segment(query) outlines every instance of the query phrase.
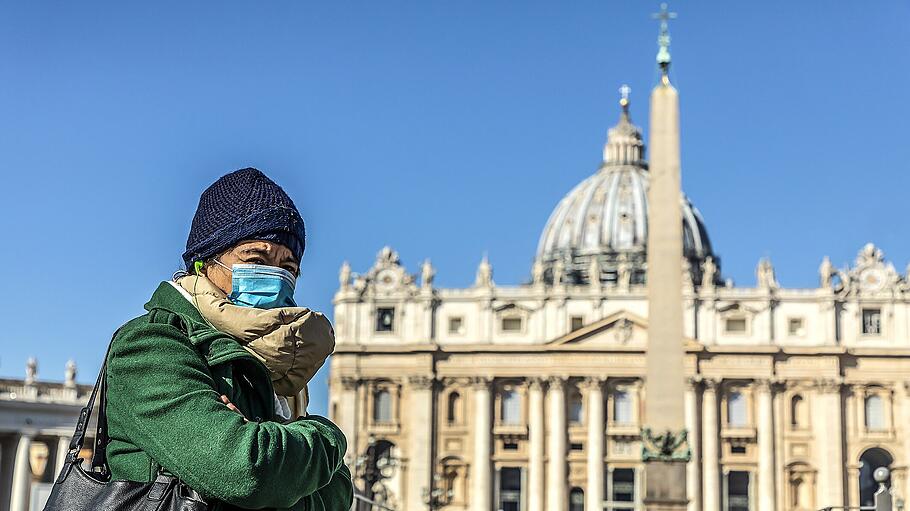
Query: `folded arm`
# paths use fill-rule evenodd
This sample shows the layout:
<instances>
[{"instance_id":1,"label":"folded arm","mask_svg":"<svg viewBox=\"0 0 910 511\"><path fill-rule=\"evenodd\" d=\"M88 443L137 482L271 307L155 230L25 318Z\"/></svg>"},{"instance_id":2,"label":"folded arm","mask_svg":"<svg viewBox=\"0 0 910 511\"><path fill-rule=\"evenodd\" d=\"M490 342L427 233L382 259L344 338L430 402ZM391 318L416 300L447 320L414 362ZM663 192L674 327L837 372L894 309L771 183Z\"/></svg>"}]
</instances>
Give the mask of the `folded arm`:
<instances>
[{"instance_id":1,"label":"folded arm","mask_svg":"<svg viewBox=\"0 0 910 511\"><path fill-rule=\"evenodd\" d=\"M311 416L286 424L274 422L246 422L241 416L224 405L203 359L181 331L172 325L146 324L124 333L115 340L108 365L108 407L120 423L115 426L129 432L130 440L165 468L203 495L243 508L287 508L330 484L341 467L347 442L340 430L324 417Z\"/></svg>"}]
</instances>

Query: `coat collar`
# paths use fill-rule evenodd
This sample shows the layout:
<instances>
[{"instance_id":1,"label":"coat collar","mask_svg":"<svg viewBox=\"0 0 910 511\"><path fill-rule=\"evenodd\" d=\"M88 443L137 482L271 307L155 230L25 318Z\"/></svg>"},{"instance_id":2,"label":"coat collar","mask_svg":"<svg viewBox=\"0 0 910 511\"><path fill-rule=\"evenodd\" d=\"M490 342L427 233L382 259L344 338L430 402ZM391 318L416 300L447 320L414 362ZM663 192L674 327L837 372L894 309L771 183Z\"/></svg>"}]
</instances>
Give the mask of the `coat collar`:
<instances>
[{"instance_id":1,"label":"coat collar","mask_svg":"<svg viewBox=\"0 0 910 511\"><path fill-rule=\"evenodd\" d=\"M158 287L144 307L149 312L156 309L166 311L180 316L184 323L190 342L199 349L210 366L242 358L252 360L262 366L261 362L251 355L230 336L217 330L208 324L194 305L187 300L183 295L168 282L164 281Z\"/></svg>"}]
</instances>

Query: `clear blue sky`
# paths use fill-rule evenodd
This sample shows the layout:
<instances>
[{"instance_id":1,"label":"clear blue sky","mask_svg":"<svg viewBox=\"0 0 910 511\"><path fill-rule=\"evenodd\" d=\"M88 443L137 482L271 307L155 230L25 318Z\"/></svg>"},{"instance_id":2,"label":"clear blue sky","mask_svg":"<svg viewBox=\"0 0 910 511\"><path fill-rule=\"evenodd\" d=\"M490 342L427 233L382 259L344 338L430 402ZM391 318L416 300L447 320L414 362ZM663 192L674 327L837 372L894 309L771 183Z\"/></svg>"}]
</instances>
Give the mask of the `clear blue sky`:
<instances>
[{"instance_id":1,"label":"clear blue sky","mask_svg":"<svg viewBox=\"0 0 910 511\"><path fill-rule=\"evenodd\" d=\"M498 283L515 284L527 278L540 230L558 199L597 168L606 131L618 119L617 87L631 84L633 120L645 125L647 91L655 81L656 1L507 2L494 0L400 2L340 2L4 2L0 8L0 244L5 262L0 293L0 376L23 376L26 357L38 356L42 378L61 380L66 359L77 360L82 381L92 381L111 331L138 313L155 286L177 269L198 194L221 173L257 165L289 191L307 220L309 240L297 297L301 303L329 311L341 261L350 260L355 271L366 271L383 244L393 245L412 272L428 256L438 268L439 285L468 286L483 252L488 251ZM675 81L681 93L684 188L704 215L725 275L748 286L759 257L772 257L784 286L813 287L822 255L845 265L867 240L877 243L902 272L910 257L907 231L910 147L906 136L910 4L903 2L773 1L675 1L679 18L672 26ZM315 412L325 411L325 372L313 389Z\"/></svg>"}]
</instances>

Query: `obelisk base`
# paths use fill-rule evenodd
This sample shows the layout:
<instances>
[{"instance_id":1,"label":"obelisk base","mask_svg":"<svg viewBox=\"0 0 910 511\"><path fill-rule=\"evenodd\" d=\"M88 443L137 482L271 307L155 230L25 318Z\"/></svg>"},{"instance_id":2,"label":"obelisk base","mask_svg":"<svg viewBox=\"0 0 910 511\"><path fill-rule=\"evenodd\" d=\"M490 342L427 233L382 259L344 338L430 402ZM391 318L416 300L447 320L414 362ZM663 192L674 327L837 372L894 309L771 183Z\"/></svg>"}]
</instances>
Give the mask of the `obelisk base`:
<instances>
[{"instance_id":1,"label":"obelisk base","mask_svg":"<svg viewBox=\"0 0 910 511\"><path fill-rule=\"evenodd\" d=\"M645 490L644 503L646 511L686 511L688 502L686 494L687 484L687 463L683 461L665 461L651 460L645 463Z\"/></svg>"}]
</instances>

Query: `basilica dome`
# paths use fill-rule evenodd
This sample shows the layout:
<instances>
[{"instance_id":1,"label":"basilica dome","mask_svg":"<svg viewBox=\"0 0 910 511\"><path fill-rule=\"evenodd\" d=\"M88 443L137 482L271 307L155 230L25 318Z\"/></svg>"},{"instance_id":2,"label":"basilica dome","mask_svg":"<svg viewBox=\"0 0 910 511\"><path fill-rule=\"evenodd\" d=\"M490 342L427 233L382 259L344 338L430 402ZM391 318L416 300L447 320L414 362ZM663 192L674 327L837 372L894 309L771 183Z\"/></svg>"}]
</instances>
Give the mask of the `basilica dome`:
<instances>
[{"instance_id":1,"label":"basilica dome","mask_svg":"<svg viewBox=\"0 0 910 511\"><path fill-rule=\"evenodd\" d=\"M649 176L645 159L641 130L630 121L628 98L623 98L621 104L623 108L619 123L609 131L602 167L595 173L583 181L561 200L551 215L541 236L536 257L546 280L552 282L556 272L560 281L573 283L590 282L589 274L598 270L602 282L616 282L626 278L630 284L644 283L648 229L648 198ZM683 224L683 250L693 281L700 282L702 265L709 256L716 263L703 219L698 211L685 196L680 196Z\"/></svg>"}]
</instances>

